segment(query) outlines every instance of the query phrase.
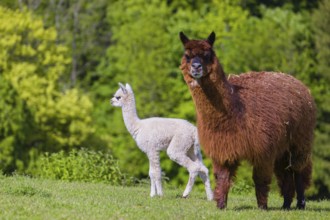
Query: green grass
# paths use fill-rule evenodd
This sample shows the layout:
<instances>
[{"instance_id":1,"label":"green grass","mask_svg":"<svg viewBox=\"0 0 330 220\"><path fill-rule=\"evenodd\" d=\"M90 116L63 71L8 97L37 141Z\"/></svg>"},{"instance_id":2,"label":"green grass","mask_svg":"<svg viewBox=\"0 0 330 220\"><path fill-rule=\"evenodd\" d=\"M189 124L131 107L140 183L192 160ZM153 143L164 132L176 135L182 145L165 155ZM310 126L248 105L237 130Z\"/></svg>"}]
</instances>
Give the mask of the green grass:
<instances>
[{"instance_id":1,"label":"green grass","mask_svg":"<svg viewBox=\"0 0 330 220\"><path fill-rule=\"evenodd\" d=\"M215 203L206 201L204 192L194 189L192 193L188 199L178 198L184 189L184 187L179 189L171 187L167 185L164 190L165 194L163 198L149 198L149 186L145 185L137 187L128 187L112 186L105 184L68 182L49 180L34 179L19 176L11 177L0 176L0 219L117 219L255 219L300 219L329 219L330 213L330 200L314 201L307 201L307 209L303 211L294 210L290 211L282 211L279 208L283 201L276 192L271 193L269 199L269 211L263 211L256 208L256 202L253 193L241 195L229 194L228 209L220 211L216 208Z\"/></svg>"}]
</instances>

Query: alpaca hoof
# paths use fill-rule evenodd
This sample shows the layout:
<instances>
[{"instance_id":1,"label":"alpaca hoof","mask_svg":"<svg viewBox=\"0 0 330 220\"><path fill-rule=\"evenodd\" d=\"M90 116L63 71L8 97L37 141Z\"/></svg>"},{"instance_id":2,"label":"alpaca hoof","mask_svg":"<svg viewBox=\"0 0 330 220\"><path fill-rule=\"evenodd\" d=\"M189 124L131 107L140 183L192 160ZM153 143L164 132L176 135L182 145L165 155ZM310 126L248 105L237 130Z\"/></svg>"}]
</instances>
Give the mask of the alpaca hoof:
<instances>
[{"instance_id":1,"label":"alpaca hoof","mask_svg":"<svg viewBox=\"0 0 330 220\"><path fill-rule=\"evenodd\" d=\"M297 209L301 210L305 210L305 206L297 206Z\"/></svg>"},{"instance_id":2,"label":"alpaca hoof","mask_svg":"<svg viewBox=\"0 0 330 220\"><path fill-rule=\"evenodd\" d=\"M189 198L188 197L188 195L185 196L181 195L176 195L176 198L185 199Z\"/></svg>"},{"instance_id":3,"label":"alpaca hoof","mask_svg":"<svg viewBox=\"0 0 330 220\"><path fill-rule=\"evenodd\" d=\"M218 208L221 210L225 209L227 207L223 205L217 205L217 209Z\"/></svg>"},{"instance_id":4,"label":"alpaca hoof","mask_svg":"<svg viewBox=\"0 0 330 220\"><path fill-rule=\"evenodd\" d=\"M208 196L210 197L207 197L208 202L209 201L213 201L214 200L213 196Z\"/></svg>"},{"instance_id":5,"label":"alpaca hoof","mask_svg":"<svg viewBox=\"0 0 330 220\"><path fill-rule=\"evenodd\" d=\"M262 210L267 210L268 208L269 207L265 204L261 205L258 205L258 208Z\"/></svg>"},{"instance_id":6,"label":"alpaca hoof","mask_svg":"<svg viewBox=\"0 0 330 220\"><path fill-rule=\"evenodd\" d=\"M222 202L219 202L218 200L217 204L217 208L221 209L221 210L226 208L226 204Z\"/></svg>"},{"instance_id":7,"label":"alpaca hoof","mask_svg":"<svg viewBox=\"0 0 330 220\"><path fill-rule=\"evenodd\" d=\"M290 206L285 206L283 205L281 209L285 211L289 211L291 209Z\"/></svg>"},{"instance_id":8,"label":"alpaca hoof","mask_svg":"<svg viewBox=\"0 0 330 220\"><path fill-rule=\"evenodd\" d=\"M181 196L182 197L180 198L187 199L189 195L183 196L185 195Z\"/></svg>"},{"instance_id":9,"label":"alpaca hoof","mask_svg":"<svg viewBox=\"0 0 330 220\"><path fill-rule=\"evenodd\" d=\"M282 208L284 210L290 210L291 208L291 201L290 203L286 202L284 202Z\"/></svg>"},{"instance_id":10,"label":"alpaca hoof","mask_svg":"<svg viewBox=\"0 0 330 220\"><path fill-rule=\"evenodd\" d=\"M297 209L302 210L304 210L306 205L305 200L301 200L303 201L297 202L297 207L296 205Z\"/></svg>"}]
</instances>

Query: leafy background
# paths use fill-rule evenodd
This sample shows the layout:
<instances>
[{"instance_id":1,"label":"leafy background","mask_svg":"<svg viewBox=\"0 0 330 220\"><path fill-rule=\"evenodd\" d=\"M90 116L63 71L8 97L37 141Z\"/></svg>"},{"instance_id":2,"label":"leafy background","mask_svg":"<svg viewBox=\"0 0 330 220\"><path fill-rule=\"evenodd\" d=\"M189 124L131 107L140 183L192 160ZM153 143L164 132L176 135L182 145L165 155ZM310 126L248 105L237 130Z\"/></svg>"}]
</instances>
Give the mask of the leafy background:
<instances>
[{"instance_id":1,"label":"leafy background","mask_svg":"<svg viewBox=\"0 0 330 220\"><path fill-rule=\"evenodd\" d=\"M183 49L178 36L179 31L183 31L192 38L206 38L211 31L215 31L217 36L215 50L227 74L257 70L281 71L291 74L301 80L310 88L318 107L318 118L313 153L313 186L308 193L310 197L319 198L330 197L330 84L330 0L278 0L274 1L262 0L183 0L93 0L23 0L17 1L1 0L0 5L0 170L9 175L14 172L40 176L41 169L46 166L42 161L57 161L46 171L50 175L52 166L58 170L64 166L77 166L78 162L66 163L64 159L97 162L114 157L119 163L103 163L99 166L115 166L117 179L124 175L116 167L127 175L136 179L146 178L148 173L148 159L138 149L124 126L120 110L110 106L109 100L118 87L117 82L130 83L135 91L138 113L141 118L156 116L183 118L195 123L194 107L190 95L181 75L179 67ZM162 167L164 174L173 184L182 185L186 183L188 173L162 154ZM239 171L236 190L252 189L251 173L249 164L243 164ZM211 168L209 159L205 158L205 163ZM92 165L81 169L94 169Z\"/></svg>"}]
</instances>

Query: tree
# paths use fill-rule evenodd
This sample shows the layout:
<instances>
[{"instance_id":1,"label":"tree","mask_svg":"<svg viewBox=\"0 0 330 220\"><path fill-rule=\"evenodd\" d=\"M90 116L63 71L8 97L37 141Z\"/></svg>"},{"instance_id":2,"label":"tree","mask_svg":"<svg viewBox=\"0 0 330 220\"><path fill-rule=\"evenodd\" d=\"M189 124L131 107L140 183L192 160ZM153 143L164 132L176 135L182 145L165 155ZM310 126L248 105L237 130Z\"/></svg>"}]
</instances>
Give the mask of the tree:
<instances>
[{"instance_id":1,"label":"tree","mask_svg":"<svg viewBox=\"0 0 330 220\"><path fill-rule=\"evenodd\" d=\"M251 15L260 17L261 15L262 17L262 7L265 6L268 8L280 8L293 11L294 12L301 12L305 10L311 11L312 9L317 8L317 3L318 5L319 0L238 0L243 8L249 10Z\"/></svg>"},{"instance_id":2,"label":"tree","mask_svg":"<svg viewBox=\"0 0 330 220\"><path fill-rule=\"evenodd\" d=\"M109 31L109 27L106 21L106 11L107 5L111 5L112 1L106 0L91 1L85 0L49 0L9 1L5 0L1 5L14 9L20 9L27 8L35 14L39 15L43 20L45 27L55 27L57 33L56 42L66 46L69 50L71 61L69 68L70 74L63 75L61 78L62 83L68 87L73 87L77 85L86 89L96 80L96 68L102 56L104 56L106 48L109 46L111 33Z\"/></svg>"},{"instance_id":3,"label":"tree","mask_svg":"<svg viewBox=\"0 0 330 220\"><path fill-rule=\"evenodd\" d=\"M319 78L324 88L318 92L322 98L318 104L319 110L319 122L318 129L316 133L317 140L316 141L317 149L315 149L314 153L319 159L315 165L315 173L314 177L315 181L317 195L319 198L330 197L330 143L330 90L329 86L330 82L330 15L330 0L324 0L319 4L319 8L315 10L312 16L312 24L315 42L317 66L316 70L320 76Z\"/></svg>"},{"instance_id":4,"label":"tree","mask_svg":"<svg viewBox=\"0 0 330 220\"><path fill-rule=\"evenodd\" d=\"M318 68L318 70L327 81L330 81L330 73L329 69L330 65L330 13L329 15L330 9L330 1L328 0L324 0L324 1L320 3L318 10L315 10L312 18L313 24L313 29L315 33L315 44L317 52Z\"/></svg>"},{"instance_id":5,"label":"tree","mask_svg":"<svg viewBox=\"0 0 330 220\"><path fill-rule=\"evenodd\" d=\"M221 53L223 56L222 61L228 73L232 72L237 73L251 71L281 71L292 74L299 78L303 78L304 76L314 72L315 67L315 63L312 57L314 51L310 48L311 44L311 33L307 31L309 27L308 21L300 14L296 14L287 10L279 9L271 9L263 8L262 18L250 17L241 23L240 27L232 31L232 36L223 40L223 47Z\"/></svg>"},{"instance_id":6,"label":"tree","mask_svg":"<svg viewBox=\"0 0 330 220\"><path fill-rule=\"evenodd\" d=\"M0 168L6 172L11 172L15 170L21 171L28 166L35 156L45 151L52 152L60 150L66 150L83 145L91 137L94 130L90 113L93 105L87 96L82 94L76 89L69 90L62 88L58 83L60 77L64 75L71 60L67 55L68 48L56 44L56 31L51 28L45 29L42 20L26 10L20 11L14 11L0 7L0 31L1 35L0 44L0 92L1 96L0 107Z\"/></svg>"}]
</instances>

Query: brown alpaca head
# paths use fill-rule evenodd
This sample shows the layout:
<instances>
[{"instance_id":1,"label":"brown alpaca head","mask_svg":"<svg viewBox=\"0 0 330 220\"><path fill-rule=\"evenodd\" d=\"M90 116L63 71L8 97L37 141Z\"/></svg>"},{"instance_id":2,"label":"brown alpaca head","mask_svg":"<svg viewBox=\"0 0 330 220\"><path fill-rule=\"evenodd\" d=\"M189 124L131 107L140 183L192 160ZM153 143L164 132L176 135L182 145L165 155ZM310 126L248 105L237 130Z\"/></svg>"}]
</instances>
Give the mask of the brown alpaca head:
<instances>
[{"instance_id":1,"label":"brown alpaca head","mask_svg":"<svg viewBox=\"0 0 330 220\"><path fill-rule=\"evenodd\" d=\"M213 31L206 40L189 40L187 36L182 32L180 32L180 38L183 44L185 51L183 57L182 56L181 68L183 71L184 75L187 75L187 77L191 77L195 79L199 79L208 75L212 70L212 64L216 58L215 54L212 48L213 44L215 40L215 34Z\"/></svg>"}]
</instances>

